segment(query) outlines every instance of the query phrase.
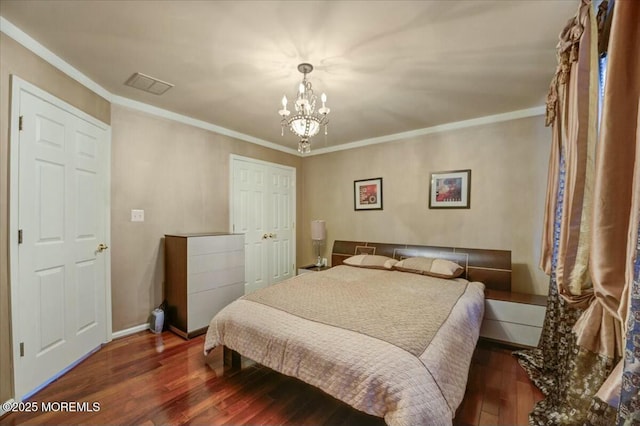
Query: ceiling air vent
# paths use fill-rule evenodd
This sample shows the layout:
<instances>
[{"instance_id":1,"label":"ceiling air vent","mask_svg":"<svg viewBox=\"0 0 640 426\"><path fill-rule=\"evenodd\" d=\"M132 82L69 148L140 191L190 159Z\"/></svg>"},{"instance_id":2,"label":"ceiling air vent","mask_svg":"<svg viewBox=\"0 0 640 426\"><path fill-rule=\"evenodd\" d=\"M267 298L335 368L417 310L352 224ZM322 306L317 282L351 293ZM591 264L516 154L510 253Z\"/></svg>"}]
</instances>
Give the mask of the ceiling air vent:
<instances>
[{"instance_id":1,"label":"ceiling air vent","mask_svg":"<svg viewBox=\"0 0 640 426\"><path fill-rule=\"evenodd\" d=\"M156 95L161 95L174 86L174 85L149 76L138 72L132 75L124 84Z\"/></svg>"}]
</instances>

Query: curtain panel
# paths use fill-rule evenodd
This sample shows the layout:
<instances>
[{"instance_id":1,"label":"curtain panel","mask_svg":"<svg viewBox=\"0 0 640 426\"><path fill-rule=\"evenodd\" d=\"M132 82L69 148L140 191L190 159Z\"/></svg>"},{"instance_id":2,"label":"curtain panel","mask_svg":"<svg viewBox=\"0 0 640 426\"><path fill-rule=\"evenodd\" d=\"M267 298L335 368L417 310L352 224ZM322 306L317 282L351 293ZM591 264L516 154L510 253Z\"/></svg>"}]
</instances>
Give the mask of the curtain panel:
<instances>
[{"instance_id":1,"label":"curtain panel","mask_svg":"<svg viewBox=\"0 0 640 426\"><path fill-rule=\"evenodd\" d=\"M576 324L579 345L589 350L606 356L618 358L622 355L623 327L627 314L626 295L633 279L633 268L635 253L635 236L638 222L637 207L632 209L632 203L636 203L640 189L634 181L634 171L638 163L636 138L640 81L640 3L633 0L621 0L616 2L609 41L607 71L599 142L597 147L594 194L593 225L593 235L589 262L595 297Z\"/></svg>"},{"instance_id":2,"label":"curtain panel","mask_svg":"<svg viewBox=\"0 0 640 426\"><path fill-rule=\"evenodd\" d=\"M637 114L635 144L636 148L635 157L635 166L633 182L632 222L635 226L635 230L631 229L629 241L636 246L632 250L635 254L632 275L632 283L623 291L622 302L619 310L621 318L624 318L623 312L627 312L626 331L626 341L624 352L623 374L620 378L620 395L618 415L618 426L640 425L640 217L640 94L636 110ZM640 6L635 4L635 20L640 19ZM636 27L635 36L636 46L640 46L640 37ZM615 404L615 390L614 395L609 402ZM636 62L636 72L640 72Z\"/></svg>"},{"instance_id":3,"label":"curtain panel","mask_svg":"<svg viewBox=\"0 0 640 426\"><path fill-rule=\"evenodd\" d=\"M553 126L547 197L540 266L551 275L547 313L540 342L535 350L516 352L521 364L545 395L530 415L530 424L579 424L610 425L615 423L617 411L619 424L640 424L640 357L638 268L638 229L640 205L640 24L640 1L617 0L613 11L608 46L608 63L600 130L597 139L597 44L606 45L604 38L598 36L595 14L590 1L582 0L576 15L561 33L558 48L558 69L552 81L547 104L547 123Z\"/></svg>"},{"instance_id":4,"label":"curtain panel","mask_svg":"<svg viewBox=\"0 0 640 426\"><path fill-rule=\"evenodd\" d=\"M621 381L621 391L618 414L618 426L622 426L640 424L640 233L638 233L636 243L636 257L634 271L634 279L629 294L629 316L623 370ZM640 118L639 116L637 141L640 146Z\"/></svg>"},{"instance_id":5,"label":"curtain panel","mask_svg":"<svg viewBox=\"0 0 640 426\"><path fill-rule=\"evenodd\" d=\"M640 232L637 237L635 270L633 282L629 294L629 320L627 332L627 341L625 349L624 362L621 383L621 390L620 401L618 411L618 425L623 426L627 425L640 424ZM640 145L640 130L638 136L638 142Z\"/></svg>"},{"instance_id":6,"label":"curtain panel","mask_svg":"<svg viewBox=\"0 0 640 426\"><path fill-rule=\"evenodd\" d=\"M551 273L550 263L554 238L554 220L561 220L560 234L557 244L554 277L560 295L577 308L585 308L593 296L588 272L589 250L591 226L590 222L596 137L597 110L598 94L590 89L598 83L597 50L597 28L590 0L582 0L575 17L569 20L559 37L557 52L558 65L550 86L547 102L547 125L552 125L552 145L550 161L544 224L546 230L542 242L541 266L547 273ZM564 207L557 218L557 190L560 156L564 158L565 166L564 189L562 202Z\"/></svg>"},{"instance_id":7,"label":"curtain panel","mask_svg":"<svg viewBox=\"0 0 640 426\"><path fill-rule=\"evenodd\" d=\"M537 403L529 415L529 425L563 425L594 424L611 425L615 418L615 410L610 409L607 404L593 398L613 367L612 360L581 350L576 343L576 336L573 330L573 326L582 312L559 295L555 279L555 270L560 238L561 219L564 206L565 174L565 162L561 152L558 167L558 182L555 205L554 236L551 252L550 280L547 309L540 341L537 348L515 352L519 362L535 385L541 390L545 398Z\"/></svg>"}]
</instances>

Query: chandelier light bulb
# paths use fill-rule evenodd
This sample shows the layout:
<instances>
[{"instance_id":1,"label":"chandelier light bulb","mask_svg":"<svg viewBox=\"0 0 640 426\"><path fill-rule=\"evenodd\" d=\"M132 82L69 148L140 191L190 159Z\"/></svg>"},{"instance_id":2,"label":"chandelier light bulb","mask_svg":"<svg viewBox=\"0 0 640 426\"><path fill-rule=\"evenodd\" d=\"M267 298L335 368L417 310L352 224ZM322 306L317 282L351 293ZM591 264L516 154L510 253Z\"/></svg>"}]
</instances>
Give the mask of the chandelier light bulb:
<instances>
[{"instance_id":1,"label":"chandelier light bulb","mask_svg":"<svg viewBox=\"0 0 640 426\"><path fill-rule=\"evenodd\" d=\"M287 109L287 100L286 96L287 95L283 96L282 101L283 109L278 111L279 114L284 118L286 118L290 113Z\"/></svg>"},{"instance_id":2,"label":"chandelier light bulb","mask_svg":"<svg viewBox=\"0 0 640 426\"><path fill-rule=\"evenodd\" d=\"M325 116L330 112L330 109L326 107L326 103L327 97L325 93L322 93L321 98L322 103L322 107L317 112ZM325 135L326 133L326 123L325 125Z\"/></svg>"},{"instance_id":3,"label":"chandelier light bulb","mask_svg":"<svg viewBox=\"0 0 640 426\"><path fill-rule=\"evenodd\" d=\"M305 88L303 83L300 83L299 88L299 93L302 94L304 93L305 89Z\"/></svg>"}]
</instances>

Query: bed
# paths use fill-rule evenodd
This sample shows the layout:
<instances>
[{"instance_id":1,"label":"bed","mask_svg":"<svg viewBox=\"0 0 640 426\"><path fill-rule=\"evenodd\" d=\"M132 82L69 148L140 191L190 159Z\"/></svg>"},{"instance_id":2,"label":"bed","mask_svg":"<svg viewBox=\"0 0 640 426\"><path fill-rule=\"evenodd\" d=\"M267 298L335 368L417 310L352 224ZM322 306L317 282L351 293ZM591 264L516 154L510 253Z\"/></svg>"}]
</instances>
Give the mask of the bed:
<instances>
[{"instance_id":1,"label":"bed","mask_svg":"<svg viewBox=\"0 0 640 426\"><path fill-rule=\"evenodd\" d=\"M225 358L237 367L240 354L283 374L295 377L320 389L361 411L384 418L387 425L398 426L424 424L449 426L464 395L470 362L478 337L484 311L484 287L503 291L511 286L511 255L509 251L343 241L335 241L332 254L332 268L322 272L304 274L247 295L228 305L212 319L205 341L205 354L220 344L224 346ZM407 262L419 258L445 259L463 267L463 276L449 279L390 269L347 266L344 262L358 254L386 257Z\"/></svg>"}]
</instances>

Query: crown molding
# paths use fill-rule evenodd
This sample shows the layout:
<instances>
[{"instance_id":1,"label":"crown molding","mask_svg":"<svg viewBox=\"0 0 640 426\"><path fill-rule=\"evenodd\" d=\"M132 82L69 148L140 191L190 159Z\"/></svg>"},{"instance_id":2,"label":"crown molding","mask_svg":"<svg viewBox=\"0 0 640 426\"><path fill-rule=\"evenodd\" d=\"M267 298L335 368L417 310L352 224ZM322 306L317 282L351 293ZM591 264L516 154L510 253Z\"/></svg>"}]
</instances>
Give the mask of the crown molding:
<instances>
[{"instance_id":1,"label":"crown molding","mask_svg":"<svg viewBox=\"0 0 640 426\"><path fill-rule=\"evenodd\" d=\"M438 133L483 125L543 115L546 110L546 106L540 106L527 109L518 110L505 113L482 117L450 123L404 132L356 141L336 146L313 150L305 156L319 155L334 152L362 147L395 141L409 139L430 134Z\"/></svg>"},{"instance_id":2,"label":"crown molding","mask_svg":"<svg viewBox=\"0 0 640 426\"><path fill-rule=\"evenodd\" d=\"M112 94L104 88L78 70L48 49L2 16L0 16L0 32L2 32L35 54L61 71L81 84L93 91L107 100L111 101Z\"/></svg>"},{"instance_id":3,"label":"crown molding","mask_svg":"<svg viewBox=\"0 0 640 426\"><path fill-rule=\"evenodd\" d=\"M227 136L289 154L299 156L297 150L265 140L242 133L219 126L208 122L183 115L134 100L116 95L112 95L111 103L126 107L156 116L167 119Z\"/></svg>"},{"instance_id":4,"label":"crown molding","mask_svg":"<svg viewBox=\"0 0 640 426\"><path fill-rule=\"evenodd\" d=\"M176 113L141 102L113 94L58 56L5 18L0 15L0 31L16 41L27 49L79 83L91 90L113 104L119 105L144 112L149 114L179 122L258 145L290 154L299 156L297 150L232 130L207 122Z\"/></svg>"},{"instance_id":5,"label":"crown molding","mask_svg":"<svg viewBox=\"0 0 640 426\"><path fill-rule=\"evenodd\" d=\"M324 154L400 140L409 139L430 134L530 117L541 115L545 114L545 107L542 106L445 124L346 143L331 147L317 149L308 154L299 154L297 150L210 123L127 98L113 94L88 77L58 56L6 19L0 15L0 31L13 39L35 54L67 75L112 103L206 130L293 155L304 157Z\"/></svg>"}]
</instances>

